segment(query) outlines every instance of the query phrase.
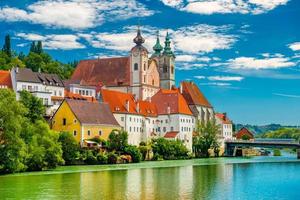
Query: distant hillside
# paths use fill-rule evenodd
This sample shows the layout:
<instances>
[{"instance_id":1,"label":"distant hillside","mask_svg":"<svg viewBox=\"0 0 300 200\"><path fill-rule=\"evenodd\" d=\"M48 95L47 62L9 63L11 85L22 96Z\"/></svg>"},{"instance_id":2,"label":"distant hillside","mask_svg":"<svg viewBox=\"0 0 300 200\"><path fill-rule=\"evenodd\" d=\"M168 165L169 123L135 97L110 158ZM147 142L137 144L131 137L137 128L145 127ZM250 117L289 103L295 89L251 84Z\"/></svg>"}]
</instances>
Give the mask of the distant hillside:
<instances>
[{"instance_id":1,"label":"distant hillside","mask_svg":"<svg viewBox=\"0 0 300 200\"><path fill-rule=\"evenodd\" d=\"M263 125L260 126L256 125L251 125L247 124L247 125L240 124L236 124L235 126L236 130L237 131L241 129L242 127L246 127L249 130L256 135L256 134L260 134L265 133L271 131L275 131L282 128L296 128L296 126L283 126L279 124L275 124Z\"/></svg>"}]
</instances>

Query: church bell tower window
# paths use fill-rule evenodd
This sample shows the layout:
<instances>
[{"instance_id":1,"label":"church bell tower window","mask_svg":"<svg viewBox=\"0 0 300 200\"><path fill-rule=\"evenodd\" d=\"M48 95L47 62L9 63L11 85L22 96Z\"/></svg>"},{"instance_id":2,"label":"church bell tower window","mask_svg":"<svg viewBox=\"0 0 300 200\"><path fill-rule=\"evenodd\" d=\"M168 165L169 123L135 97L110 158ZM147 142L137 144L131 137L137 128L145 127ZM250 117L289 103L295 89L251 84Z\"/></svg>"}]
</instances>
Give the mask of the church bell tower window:
<instances>
[{"instance_id":1,"label":"church bell tower window","mask_svg":"<svg viewBox=\"0 0 300 200\"><path fill-rule=\"evenodd\" d=\"M134 70L137 71L138 69L138 63L135 63L134 66Z\"/></svg>"}]
</instances>

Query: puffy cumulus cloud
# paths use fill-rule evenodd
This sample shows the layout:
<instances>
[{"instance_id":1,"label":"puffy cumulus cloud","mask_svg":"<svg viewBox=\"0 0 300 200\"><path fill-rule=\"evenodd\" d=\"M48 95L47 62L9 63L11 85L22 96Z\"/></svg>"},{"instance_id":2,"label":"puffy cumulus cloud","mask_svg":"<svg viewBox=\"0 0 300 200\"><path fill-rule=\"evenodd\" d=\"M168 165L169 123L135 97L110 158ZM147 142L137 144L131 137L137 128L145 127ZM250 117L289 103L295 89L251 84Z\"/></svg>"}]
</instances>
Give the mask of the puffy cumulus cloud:
<instances>
[{"instance_id":1,"label":"puffy cumulus cloud","mask_svg":"<svg viewBox=\"0 0 300 200\"><path fill-rule=\"evenodd\" d=\"M299 51L300 49L300 42L294 42L296 43L289 44L288 47L294 51Z\"/></svg>"},{"instance_id":2,"label":"puffy cumulus cloud","mask_svg":"<svg viewBox=\"0 0 300 200\"><path fill-rule=\"evenodd\" d=\"M57 35L53 34L47 35L42 36L44 35L33 34L29 33L30 34L24 33L18 33L16 36L23 39L30 41L36 41L38 40L43 42L43 47L46 49L55 49L53 50L59 49L63 50L80 49L85 48L85 45L81 44L79 41L80 37L79 37L76 35L67 34Z\"/></svg>"},{"instance_id":3,"label":"puffy cumulus cloud","mask_svg":"<svg viewBox=\"0 0 300 200\"><path fill-rule=\"evenodd\" d=\"M196 56L194 55L179 55L176 57L176 61L181 62L192 62L196 60Z\"/></svg>"},{"instance_id":4,"label":"puffy cumulus cloud","mask_svg":"<svg viewBox=\"0 0 300 200\"><path fill-rule=\"evenodd\" d=\"M215 81L241 81L245 78L244 77L238 76L210 76L209 75L208 80Z\"/></svg>"},{"instance_id":5,"label":"puffy cumulus cloud","mask_svg":"<svg viewBox=\"0 0 300 200\"><path fill-rule=\"evenodd\" d=\"M230 68L235 69L258 69L256 70L263 69L272 69L283 68L292 67L296 65L296 63L291 61L290 58L284 57L265 57L261 58L249 57L237 57L239 58L230 59L227 64Z\"/></svg>"},{"instance_id":6,"label":"puffy cumulus cloud","mask_svg":"<svg viewBox=\"0 0 300 200\"><path fill-rule=\"evenodd\" d=\"M173 7L180 10L193 13L202 14L208 15L218 13L224 14L229 13L254 14L261 14L272 10L278 6L286 4L289 0L161 0L165 5Z\"/></svg>"},{"instance_id":7,"label":"puffy cumulus cloud","mask_svg":"<svg viewBox=\"0 0 300 200\"><path fill-rule=\"evenodd\" d=\"M207 83L199 83L199 85L216 86L229 86L233 85L230 83L216 82L209 82Z\"/></svg>"},{"instance_id":8,"label":"puffy cumulus cloud","mask_svg":"<svg viewBox=\"0 0 300 200\"><path fill-rule=\"evenodd\" d=\"M207 77L203 76L194 76L194 78L198 79L202 80L200 79L205 79Z\"/></svg>"},{"instance_id":9,"label":"puffy cumulus cloud","mask_svg":"<svg viewBox=\"0 0 300 200\"><path fill-rule=\"evenodd\" d=\"M107 21L126 19L134 17L140 17L152 15L154 12L146 8L143 4L136 2L136 0L129 0L125 1L121 0L100 0L50 0L48 1L38 1L30 5L26 9L22 9L10 7L4 7L0 8L0 20L11 21L9 22L26 21L35 24L40 24L52 27L75 29L80 29L91 28L101 24Z\"/></svg>"}]
</instances>

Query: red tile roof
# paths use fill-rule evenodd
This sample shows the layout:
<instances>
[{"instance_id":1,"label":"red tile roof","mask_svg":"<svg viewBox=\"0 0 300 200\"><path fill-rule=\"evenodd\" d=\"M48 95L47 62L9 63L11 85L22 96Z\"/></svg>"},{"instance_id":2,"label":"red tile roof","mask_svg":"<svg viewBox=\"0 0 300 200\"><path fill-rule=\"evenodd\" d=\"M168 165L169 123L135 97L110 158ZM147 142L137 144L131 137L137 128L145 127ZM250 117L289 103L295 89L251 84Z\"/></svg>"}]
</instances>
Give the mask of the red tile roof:
<instances>
[{"instance_id":1,"label":"red tile roof","mask_svg":"<svg viewBox=\"0 0 300 200\"><path fill-rule=\"evenodd\" d=\"M2 85L3 86L7 86L5 87L10 88L12 89L12 83L11 78L10 71L0 70L0 89Z\"/></svg>"},{"instance_id":2,"label":"red tile roof","mask_svg":"<svg viewBox=\"0 0 300 200\"><path fill-rule=\"evenodd\" d=\"M75 70L70 80L71 83L76 83L84 85L90 85L97 86L101 84L108 86L115 86L126 85L124 86L130 85L130 57L120 57L118 58L108 58L89 60L84 60L80 61Z\"/></svg>"},{"instance_id":3,"label":"red tile roof","mask_svg":"<svg viewBox=\"0 0 300 200\"><path fill-rule=\"evenodd\" d=\"M151 102L147 101L139 101L138 104L139 102L139 107L140 113L144 115L144 116L151 117L156 117L158 115L157 110L157 108L155 104Z\"/></svg>"},{"instance_id":4,"label":"red tile roof","mask_svg":"<svg viewBox=\"0 0 300 200\"><path fill-rule=\"evenodd\" d=\"M96 101L98 100L93 97L85 97L79 94L73 93L67 90L66 89L64 95L66 99L82 100L86 100L90 102L98 102Z\"/></svg>"},{"instance_id":5,"label":"red tile roof","mask_svg":"<svg viewBox=\"0 0 300 200\"><path fill-rule=\"evenodd\" d=\"M122 113L141 114L137 112L137 107L136 102L133 95L132 94L115 91L111 90L103 89L101 91L102 100L107 103L109 104L110 108L113 113ZM127 110L126 106L126 102L130 103L129 104L129 110Z\"/></svg>"},{"instance_id":6,"label":"red tile roof","mask_svg":"<svg viewBox=\"0 0 300 200\"><path fill-rule=\"evenodd\" d=\"M216 118L220 119L223 124L232 124L231 120L228 118L226 114L222 113L216 113L215 116Z\"/></svg>"},{"instance_id":7,"label":"red tile roof","mask_svg":"<svg viewBox=\"0 0 300 200\"><path fill-rule=\"evenodd\" d=\"M70 106L70 108L80 122L85 124L106 125L119 126L118 122L117 122L112 113L110 110L109 105L105 103L94 103L83 100L65 99L66 103Z\"/></svg>"},{"instance_id":8,"label":"red tile roof","mask_svg":"<svg viewBox=\"0 0 300 200\"><path fill-rule=\"evenodd\" d=\"M248 130L248 129L244 127L240 129L236 134L237 135L235 135L237 139L242 139L243 137L243 135L248 135L250 139L253 139L254 137L253 133Z\"/></svg>"},{"instance_id":9,"label":"red tile roof","mask_svg":"<svg viewBox=\"0 0 300 200\"><path fill-rule=\"evenodd\" d=\"M161 115L168 114L181 114L192 115L192 113L186 101L182 95L180 93L178 89L174 89L168 90L164 89L160 89L151 99L151 103L152 102L156 105L158 112L158 114L163 114Z\"/></svg>"},{"instance_id":10,"label":"red tile roof","mask_svg":"<svg viewBox=\"0 0 300 200\"><path fill-rule=\"evenodd\" d=\"M164 138L176 138L176 136L177 136L179 132L172 131L174 132L167 132L164 136Z\"/></svg>"},{"instance_id":11,"label":"red tile roof","mask_svg":"<svg viewBox=\"0 0 300 200\"><path fill-rule=\"evenodd\" d=\"M181 83L182 85L183 95L189 105L198 105L207 107L212 108L211 104L209 102L196 84L192 82L183 82Z\"/></svg>"}]
</instances>

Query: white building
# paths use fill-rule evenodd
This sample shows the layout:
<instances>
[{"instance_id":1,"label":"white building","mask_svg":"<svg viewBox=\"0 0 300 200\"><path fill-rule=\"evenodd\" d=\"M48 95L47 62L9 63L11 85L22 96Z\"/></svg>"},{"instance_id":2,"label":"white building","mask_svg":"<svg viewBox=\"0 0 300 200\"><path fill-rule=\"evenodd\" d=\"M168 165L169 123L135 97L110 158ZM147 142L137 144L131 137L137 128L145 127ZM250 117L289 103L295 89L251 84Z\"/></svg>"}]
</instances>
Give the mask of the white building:
<instances>
[{"instance_id":1,"label":"white building","mask_svg":"<svg viewBox=\"0 0 300 200\"><path fill-rule=\"evenodd\" d=\"M231 140L233 137L233 126L231 121L228 117L226 113L216 113L215 116L216 122L220 127L220 142L222 147L224 146L224 142L227 140Z\"/></svg>"},{"instance_id":2,"label":"white building","mask_svg":"<svg viewBox=\"0 0 300 200\"><path fill-rule=\"evenodd\" d=\"M100 100L109 104L112 112L114 115L117 121L121 126L128 134L128 143L134 145L139 145L141 141L148 142L151 135L155 135L156 125L156 113L155 106L149 102L143 101L137 101L132 94L125 93L112 90L102 89L100 95Z\"/></svg>"},{"instance_id":3,"label":"white building","mask_svg":"<svg viewBox=\"0 0 300 200\"><path fill-rule=\"evenodd\" d=\"M195 118L183 96L180 93L178 89L172 89L170 90L162 89L151 98L151 102L155 104L157 108L158 116L158 132L160 136L169 139L177 139L182 141L191 152L192 150L192 138L193 132L195 125Z\"/></svg>"},{"instance_id":4,"label":"white building","mask_svg":"<svg viewBox=\"0 0 300 200\"><path fill-rule=\"evenodd\" d=\"M17 99L20 99L19 93L23 90L29 91L31 93L42 100L47 109L47 114L50 115L57 109L64 98L64 85L61 79L55 74L50 74L37 72L33 72L31 69L25 68L13 68L11 71L11 75L13 88L16 93Z\"/></svg>"}]
</instances>

